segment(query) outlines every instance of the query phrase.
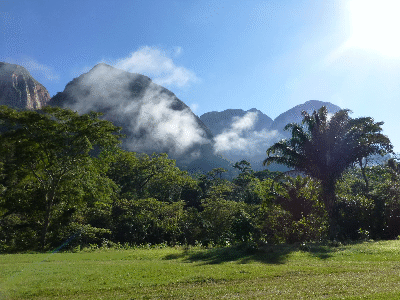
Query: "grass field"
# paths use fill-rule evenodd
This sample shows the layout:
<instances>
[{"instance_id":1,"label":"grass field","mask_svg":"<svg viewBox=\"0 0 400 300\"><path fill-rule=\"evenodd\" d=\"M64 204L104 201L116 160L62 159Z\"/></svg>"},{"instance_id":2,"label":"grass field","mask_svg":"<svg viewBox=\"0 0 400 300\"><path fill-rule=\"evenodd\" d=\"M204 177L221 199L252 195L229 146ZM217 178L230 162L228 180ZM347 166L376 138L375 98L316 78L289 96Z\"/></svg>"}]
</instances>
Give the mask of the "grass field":
<instances>
[{"instance_id":1,"label":"grass field","mask_svg":"<svg viewBox=\"0 0 400 300\"><path fill-rule=\"evenodd\" d=\"M32 254L20 254L0 255L0 299L400 299L400 241L367 242L343 246L330 247L319 245L293 246L283 245L271 246L251 254L236 248L212 248L212 249L172 247L144 249L83 251L76 253Z\"/></svg>"}]
</instances>

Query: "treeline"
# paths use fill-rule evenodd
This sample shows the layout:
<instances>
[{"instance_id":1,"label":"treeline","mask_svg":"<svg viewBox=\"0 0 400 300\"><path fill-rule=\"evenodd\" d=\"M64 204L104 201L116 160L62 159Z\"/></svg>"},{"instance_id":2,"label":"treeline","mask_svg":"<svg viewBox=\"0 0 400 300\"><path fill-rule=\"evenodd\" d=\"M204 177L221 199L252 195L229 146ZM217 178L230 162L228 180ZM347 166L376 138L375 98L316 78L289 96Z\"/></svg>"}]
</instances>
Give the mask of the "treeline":
<instances>
[{"instance_id":1,"label":"treeline","mask_svg":"<svg viewBox=\"0 0 400 300\"><path fill-rule=\"evenodd\" d=\"M224 179L222 167L203 174L190 175L176 167L175 161L168 158L166 154L154 154L150 156L122 150L119 146L121 140L120 129L109 122L99 119L100 113L80 115L67 109L47 107L39 111L17 111L3 105L0 109L0 253L10 252L53 249L63 245L68 248L93 244L116 243L133 245L166 243L171 244L215 244L224 245L247 243L255 246L265 243L289 243L324 240L328 238L331 226L325 205L321 198L323 191L320 181L307 177L290 177L278 172L253 172L249 163L244 160L234 165L240 174L232 180ZM384 164L359 168L355 165L347 170L336 183L334 213L336 239L392 239L400 235L400 166L394 158Z\"/></svg>"}]
</instances>

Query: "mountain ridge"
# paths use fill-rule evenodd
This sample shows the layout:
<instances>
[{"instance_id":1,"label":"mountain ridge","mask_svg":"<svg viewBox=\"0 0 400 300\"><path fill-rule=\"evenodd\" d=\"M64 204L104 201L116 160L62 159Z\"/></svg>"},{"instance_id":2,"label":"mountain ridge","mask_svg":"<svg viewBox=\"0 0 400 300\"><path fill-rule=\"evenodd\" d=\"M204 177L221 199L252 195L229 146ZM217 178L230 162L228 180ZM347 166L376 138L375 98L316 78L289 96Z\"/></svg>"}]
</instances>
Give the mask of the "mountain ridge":
<instances>
[{"instance_id":1,"label":"mountain ridge","mask_svg":"<svg viewBox=\"0 0 400 300\"><path fill-rule=\"evenodd\" d=\"M303 117L300 113L304 110L310 113L325 105L331 115L341 108L329 102L325 102L317 100L309 100L290 109L282 113L273 120L269 116L254 108L247 111L239 109L229 109L219 112L211 112L201 115L200 118L204 123L215 135L214 139L219 146L217 149L221 155L231 161L248 160L252 165L254 170L259 171L265 169L261 162L266 158L266 150L273 144L284 138L290 138L291 133L282 129L289 123L301 123ZM286 171L287 169L281 166L273 165L268 169ZM231 138L235 140L230 143ZM230 144L230 147L225 145Z\"/></svg>"},{"instance_id":2,"label":"mountain ridge","mask_svg":"<svg viewBox=\"0 0 400 300\"><path fill-rule=\"evenodd\" d=\"M341 108L331 103L315 100L310 100L296 106L280 114L274 120L256 108L247 110L230 108L220 112L216 111L207 112L199 117L192 112L189 106L179 99L169 90L155 83L147 76L118 69L104 63L96 64L91 70L73 79L65 86L64 91L60 92L42 104L69 108L82 113L86 113L92 110L102 112L104 119L108 120L123 128L123 132L128 136L123 145L128 151L143 152L150 154L154 152L166 152L171 158L176 159L178 165L183 166L187 169L207 171L218 167L231 168L234 162L245 159L251 162L255 170L261 170L266 168L260 163L266 158L265 152L270 145L282 138L288 137L291 133L283 131L283 127L288 123L302 121L301 110L311 112L318 109L323 105L327 106L329 113L333 113ZM31 76L27 70L17 65L12 65L12 68L20 70L21 76ZM6 78L7 72L0 73L0 78ZM25 105L25 109L38 109L41 105L31 108ZM45 88L32 77L31 81ZM276 166L272 166L271 170L277 170ZM28 93L24 96L28 98Z\"/></svg>"}]
</instances>

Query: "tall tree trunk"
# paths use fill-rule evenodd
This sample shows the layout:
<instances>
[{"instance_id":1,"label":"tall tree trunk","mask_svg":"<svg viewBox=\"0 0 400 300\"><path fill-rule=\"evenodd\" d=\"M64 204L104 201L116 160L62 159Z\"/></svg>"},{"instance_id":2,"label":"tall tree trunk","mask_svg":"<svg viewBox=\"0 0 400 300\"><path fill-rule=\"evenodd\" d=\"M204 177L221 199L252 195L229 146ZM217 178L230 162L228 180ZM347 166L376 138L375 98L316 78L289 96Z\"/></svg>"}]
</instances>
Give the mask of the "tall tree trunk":
<instances>
[{"instance_id":1,"label":"tall tree trunk","mask_svg":"<svg viewBox=\"0 0 400 300\"><path fill-rule=\"evenodd\" d=\"M52 206L53 206L54 196L55 195L54 191L51 191L47 192L45 197L46 201L46 211L44 224L42 229L41 238L41 249L44 250L46 242L46 237L50 222Z\"/></svg>"},{"instance_id":2,"label":"tall tree trunk","mask_svg":"<svg viewBox=\"0 0 400 300\"><path fill-rule=\"evenodd\" d=\"M359 163L363 177L364 180L366 184L366 192L369 193L369 182L365 172L365 169L367 165L367 158L365 158L365 165L362 164L362 159L363 158L359 159Z\"/></svg>"},{"instance_id":3,"label":"tall tree trunk","mask_svg":"<svg viewBox=\"0 0 400 300\"><path fill-rule=\"evenodd\" d=\"M325 181L321 181L322 187L323 195L322 195L325 206L326 209L328 214L329 230L329 238L332 240L336 238L338 233L338 215L336 211L336 203L335 186L336 180L330 178Z\"/></svg>"}]
</instances>

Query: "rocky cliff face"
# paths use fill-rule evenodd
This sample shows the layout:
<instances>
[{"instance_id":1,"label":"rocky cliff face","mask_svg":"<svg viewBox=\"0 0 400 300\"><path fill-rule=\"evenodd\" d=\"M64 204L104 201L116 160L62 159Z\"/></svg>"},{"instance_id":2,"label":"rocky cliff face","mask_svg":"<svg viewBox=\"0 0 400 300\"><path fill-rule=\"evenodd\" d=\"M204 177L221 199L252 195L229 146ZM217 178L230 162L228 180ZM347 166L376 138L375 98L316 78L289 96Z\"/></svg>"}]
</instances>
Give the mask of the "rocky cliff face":
<instances>
[{"instance_id":1,"label":"rocky cliff face","mask_svg":"<svg viewBox=\"0 0 400 300\"><path fill-rule=\"evenodd\" d=\"M18 65L0 62L0 105L7 105L11 107L22 109L39 109L46 105L50 100L50 96L46 88L33 78L26 69Z\"/></svg>"}]
</instances>

